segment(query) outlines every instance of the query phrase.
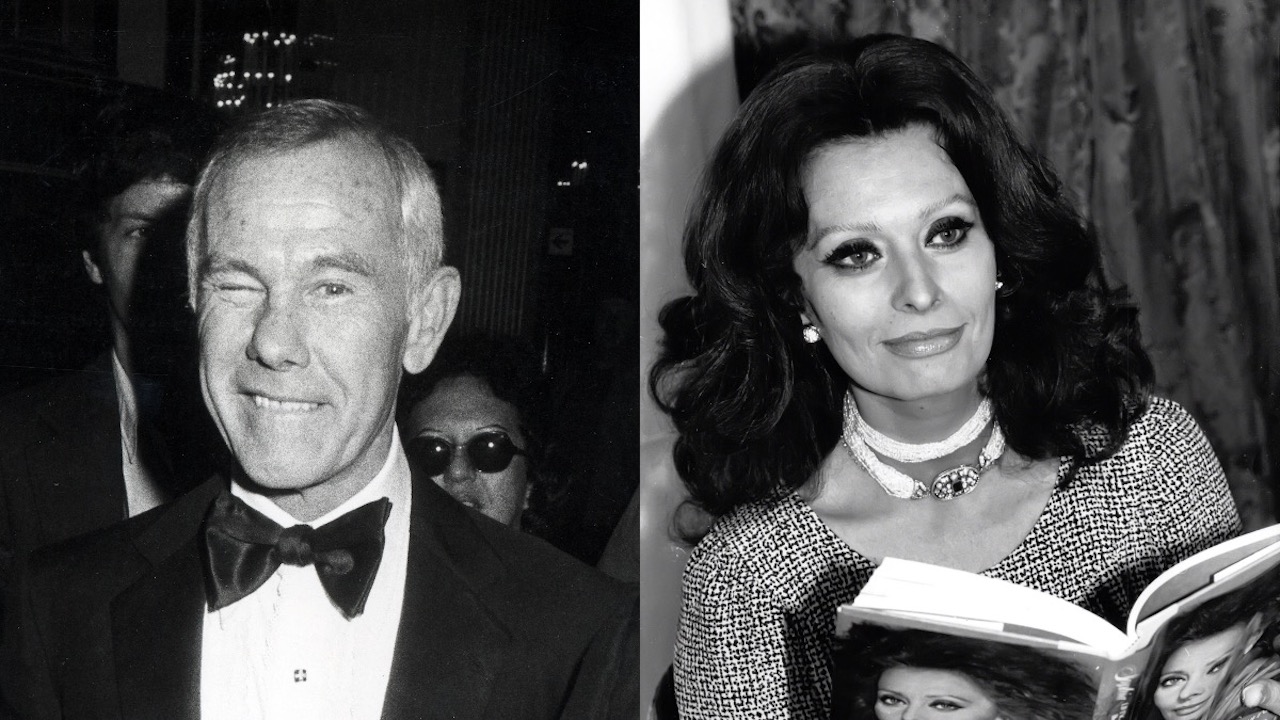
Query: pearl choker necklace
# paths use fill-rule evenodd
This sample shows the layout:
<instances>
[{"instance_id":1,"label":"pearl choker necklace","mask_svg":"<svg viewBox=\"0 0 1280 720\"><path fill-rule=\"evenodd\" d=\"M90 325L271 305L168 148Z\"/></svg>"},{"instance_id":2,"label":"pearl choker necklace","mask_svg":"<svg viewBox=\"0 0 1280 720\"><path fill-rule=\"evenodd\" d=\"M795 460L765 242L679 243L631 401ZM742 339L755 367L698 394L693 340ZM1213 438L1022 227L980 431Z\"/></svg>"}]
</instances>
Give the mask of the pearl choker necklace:
<instances>
[{"instance_id":1,"label":"pearl choker necklace","mask_svg":"<svg viewBox=\"0 0 1280 720\"><path fill-rule=\"evenodd\" d=\"M1001 455L1005 448L1005 439L997 421L993 425L991 435L981 452L976 466L965 464L938 474L930 487L898 470L887 465L877 457L863 429L870 429L858 414L852 393L848 392L844 401L844 423L842 437L845 446L851 455L891 497L906 499L919 499L931 494L939 500L948 500L966 494L973 490L981 476ZM949 444L964 433L973 432L968 440L956 446L950 453L973 441L985 426L986 420L977 425L977 431L966 430L978 416L991 414L990 402L984 399L977 412L962 428L946 440L921 446L901 443L876 433L889 442L904 446L912 451L907 457L916 457L920 455L915 448L929 448L928 452L934 452L934 447ZM889 457L902 462L914 462L886 452ZM926 459L935 459L944 455L932 455Z\"/></svg>"},{"instance_id":2,"label":"pearl choker necklace","mask_svg":"<svg viewBox=\"0 0 1280 720\"><path fill-rule=\"evenodd\" d=\"M845 427L852 425L855 433L873 450L881 455L902 463L918 463L945 457L968 445L978 438L993 416L992 402L984 396L975 412L968 421L948 437L940 441L920 444L905 443L889 437L867 424L858 411L855 402L845 401Z\"/></svg>"}]
</instances>

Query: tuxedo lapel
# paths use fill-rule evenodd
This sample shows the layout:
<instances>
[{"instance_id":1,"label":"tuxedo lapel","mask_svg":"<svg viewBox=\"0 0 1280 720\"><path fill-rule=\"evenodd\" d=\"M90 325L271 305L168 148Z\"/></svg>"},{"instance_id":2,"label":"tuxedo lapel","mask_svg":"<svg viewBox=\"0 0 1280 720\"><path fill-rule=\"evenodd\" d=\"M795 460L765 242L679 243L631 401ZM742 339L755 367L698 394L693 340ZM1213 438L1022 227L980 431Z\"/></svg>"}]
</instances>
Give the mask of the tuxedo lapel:
<instances>
[{"instance_id":1,"label":"tuxedo lapel","mask_svg":"<svg viewBox=\"0 0 1280 720\"><path fill-rule=\"evenodd\" d=\"M200 664L205 601L203 572L197 536L203 514L221 485L216 479L177 502L172 512L136 540L137 549L152 565L153 571L137 580L111 602L114 658L123 718L198 719L200 700Z\"/></svg>"},{"instance_id":2,"label":"tuxedo lapel","mask_svg":"<svg viewBox=\"0 0 1280 720\"><path fill-rule=\"evenodd\" d=\"M478 535L464 509L427 479L415 478L413 489L411 536L403 606L382 718L388 720L430 717L445 717L466 720L483 717L499 668L498 663L506 656L511 637L499 618L490 611L481 592L501 568L490 547Z\"/></svg>"}]
</instances>

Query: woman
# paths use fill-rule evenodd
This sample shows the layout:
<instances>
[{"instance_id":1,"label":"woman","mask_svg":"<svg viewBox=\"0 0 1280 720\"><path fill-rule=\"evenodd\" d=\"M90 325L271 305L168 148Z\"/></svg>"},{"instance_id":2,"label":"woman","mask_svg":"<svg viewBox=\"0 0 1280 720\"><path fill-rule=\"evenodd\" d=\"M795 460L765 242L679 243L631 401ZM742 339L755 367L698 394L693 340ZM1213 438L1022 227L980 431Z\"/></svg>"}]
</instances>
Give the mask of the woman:
<instances>
[{"instance_id":1,"label":"woman","mask_svg":"<svg viewBox=\"0 0 1280 720\"><path fill-rule=\"evenodd\" d=\"M1249 631L1246 621L1238 621L1225 628L1197 638L1183 638L1162 664L1152 696L1152 704L1162 720L1204 720L1213 717L1210 713L1216 702L1222 699L1224 682L1229 678L1248 648L1247 636ZM1233 700L1236 710L1240 707L1237 695Z\"/></svg>"},{"instance_id":2,"label":"woman","mask_svg":"<svg viewBox=\"0 0 1280 720\"><path fill-rule=\"evenodd\" d=\"M1163 648L1153 665L1160 668L1159 674L1140 697L1149 698L1148 709L1140 709L1133 716L1150 720L1231 720L1244 711L1243 689L1255 681L1280 677L1280 661L1275 648L1275 624L1280 615L1280 576L1262 577L1246 586L1210 600L1170 623L1161 644ZM1258 719L1276 717L1258 710Z\"/></svg>"},{"instance_id":3,"label":"woman","mask_svg":"<svg viewBox=\"0 0 1280 720\"><path fill-rule=\"evenodd\" d=\"M535 407L539 406L540 383L523 348L484 337L451 336L435 361L422 375L407 378L402 388L400 431L411 466L427 475L459 501L504 524L533 531L541 527L541 514L528 512L531 506L541 507L547 491L539 473L542 457Z\"/></svg>"},{"instance_id":4,"label":"woman","mask_svg":"<svg viewBox=\"0 0 1280 720\"><path fill-rule=\"evenodd\" d=\"M831 716L832 720L929 720L933 718L958 720L1089 720L1094 714L1095 688L1087 672L1070 661L1033 648L914 630L892 630L873 626L855 627L850 636L835 652L835 692Z\"/></svg>"},{"instance_id":5,"label":"woman","mask_svg":"<svg viewBox=\"0 0 1280 720\"><path fill-rule=\"evenodd\" d=\"M830 700L829 639L836 605L853 599L881 558L892 555L984 573L1056 594L1120 624L1143 585L1175 561L1238 532L1239 520L1214 454L1190 415L1171 401L1149 398L1153 370L1139 343L1136 315L1104 281L1098 243L1042 160L1022 144L989 92L960 60L932 42L894 36L877 36L792 59L773 72L744 102L710 161L685 230L686 268L696 294L667 305L661 317L666 344L650 375L652 390L679 430L673 458L695 505L716 520L687 563L675 662L675 687L682 717L823 717Z\"/></svg>"}]
</instances>

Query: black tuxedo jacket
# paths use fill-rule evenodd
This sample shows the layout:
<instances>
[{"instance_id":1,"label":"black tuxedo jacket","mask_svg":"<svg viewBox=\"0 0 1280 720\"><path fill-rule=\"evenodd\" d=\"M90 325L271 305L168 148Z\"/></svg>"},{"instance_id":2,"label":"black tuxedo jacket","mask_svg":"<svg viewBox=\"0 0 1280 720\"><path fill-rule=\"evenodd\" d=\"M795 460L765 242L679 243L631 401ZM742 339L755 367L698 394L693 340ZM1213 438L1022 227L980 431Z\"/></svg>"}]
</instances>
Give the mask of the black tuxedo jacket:
<instances>
[{"instance_id":1,"label":"black tuxedo jacket","mask_svg":"<svg viewBox=\"0 0 1280 720\"><path fill-rule=\"evenodd\" d=\"M109 352L87 368L7 396L0 405L0 557L23 554L35 548L109 525L126 517L126 500L122 467L120 420Z\"/></svg>"},{"instance_id":2,"label":"black tuxedo jacket","mask_svg":"<svg viewBox=\"0 0 1280 720\"><path fill-rule=\"evenodd\" d=\"M82 370L13 393L0 401L0 590L11 559L40 547L113 524L127 517L119 411L110 351ZM210 477L222 446L215 429L211 429L202 407L192 412L187 394L166 393L155 421L139 423L140 451L155 476L169 479L168 491L175 496Z\"/></svg>"},{"instance_id":3,"label":"black tuxedo jacket","mask_svg":"<svg viewBox=\"0 0 1280 720\"><path fill-rule=\"evenodd\" d=\"M634 588L611 580L536 539L505 528L455 501L428 479L415 476L405 597L384 706L383 718L635 718L638 709L638 605ZM37 551L19 574L3 644L0 677L9 704L24 718L195 718L199 716L200 654L205 596L198 538L203 516L225 482L216 478L166 506L89 535Z\"/></svg>"}]
</instances>

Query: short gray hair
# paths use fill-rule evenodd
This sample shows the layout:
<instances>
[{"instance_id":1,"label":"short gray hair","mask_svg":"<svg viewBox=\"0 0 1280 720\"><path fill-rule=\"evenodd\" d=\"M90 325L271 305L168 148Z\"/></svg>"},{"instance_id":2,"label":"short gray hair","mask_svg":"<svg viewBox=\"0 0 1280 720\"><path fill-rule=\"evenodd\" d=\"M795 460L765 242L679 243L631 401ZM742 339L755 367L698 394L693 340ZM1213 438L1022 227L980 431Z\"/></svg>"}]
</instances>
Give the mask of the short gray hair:
<instances>
[{"instance_id":1,"label":"short gray hair","mask_svg":"<svg viewBox=\"0 0 1280 720\"><path fill-rule=\"evenodd\" d=\"M346 141L366 146L384 157L398 197L401 211L401 230L397 241L408 261L410 289L419 286L430 271L440 265L444 251L443 215L439 189L427 165L412 143L379 125L368 113L353 105L324 99L307 99L288 102L250 117L231 129L221 138L200 175L193 195L192 210L186 237L186 249L189 301L194 309L198 296L199 270L206 245L206 218L211 188L222 173L243 159L298 149L319 142L330 140Z\"/></svg>"}]
</instances>

